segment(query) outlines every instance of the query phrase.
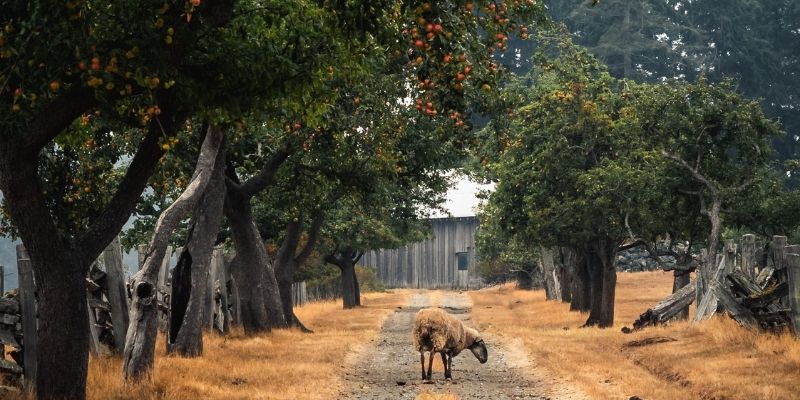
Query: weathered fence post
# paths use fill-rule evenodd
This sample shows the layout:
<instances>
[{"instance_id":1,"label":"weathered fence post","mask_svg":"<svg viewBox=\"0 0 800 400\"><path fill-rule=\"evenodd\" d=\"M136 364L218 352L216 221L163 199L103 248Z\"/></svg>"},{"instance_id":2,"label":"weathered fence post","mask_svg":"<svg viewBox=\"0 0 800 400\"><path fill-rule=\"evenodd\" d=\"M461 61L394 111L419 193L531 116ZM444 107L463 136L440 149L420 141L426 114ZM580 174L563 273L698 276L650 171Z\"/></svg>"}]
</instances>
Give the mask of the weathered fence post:
<instances>
[{"instance_id":1,"label":"weathered fence post","mask_svg":"<svg viewBox=\"0 0 800 400\"><path fill-rule=\"evenodd\" d=\"M158 273L156 289L157 293L156 298L158 301L157 307L158 323L159 330L163 331L167 331L169 323L169 313L164 309L169 307L170 302L167 293L171 293L167 288L167 283L169 280L169 269L173 252L173 247L168 245ZM182 251L182 247L179 247L176 252L179 258Z\"/></svg>"},{"instance_id":2,"label":"weathered fence post","mask_svg":"<svg viewBox=\"0 0 800 400\"><path fill-rule=\"evenodd\" d=\"M787 264L788 299L791 310L790 313L792 323L791 328L795 335L796 336L800 337L800 254L790 253L786 254Z\"/></svg>"},{"instance_id":3,"label":"weathered fence post","mask_svg":"<svg viewBox=\"0 0 800 400\"><path fill-rule=\"evenodd\" d=\"M89 302L89 298L87 298L87 309L89 321L90 343L90 351L95 354L100 352L99 336L97 330L97 321L95 312L92 308ZM86 295L91 296L91 292ZM117 340L115 336L115 341ZM124 347L124 340L123 345Z\"/></svg>"},{"instance_id":4,"label":"weathered fence post","mask_svg":"<svg viewBox=\"0 0 800 400\"><path fill-rule=\"evenodd\" d=\"M737 247L736 243L732 240L726 240L724 245L725 261L725 276L735 271L736 261Z\"/></svg>"},{"instance_id":5,"label":"weathered fence post","mask_svg":"<svg viewBox=\"0 0 800 400\"><path fill-rule=\"evenodd\" d=\"M125 340L129 323L129 307L125 282L125 276L122 263L122 252L119 238L115 238L104 251L104 263L106 271L106 279L108 300L111 308L111 315L113 327L115 347L120 354L124 351Z\"/></svg>"},{"instance_id":6,"label":"weathered fence post","mask_svg":"<svg viewBox=\"0 0 800 400\"><path fill-rule=\"evenodd\" d=\"M698 268L696 276L696 296L695 303L699 306L706 292L707 287L708 283L706 277L710 273L705 271L714 267L715 266L706 266L705 261L707 258L707 249L701 249L699 257L700 261L700 265Z\"/></svg>"},{"instance_id":7,"label":"weathered fence post","mask_svg":"<svg viewBox=\"0 0 800 400\"><path fill-rule=\"evenodd\" d=\"M26 387L31 390L33 389L36 381L37 369L36 357L38 340L37 331L37 315L35 297L35 285L31 261L23 244L21 244L16 247L18 267L19 287L19 291L23 330L23 367Z\"/></svg>"},{"instance_id":8,"label":"weathered fence post","mask_svg":"<svg viewBox=\"0 0 800 400\"><path fill-rule=\"evenodd\" d=\"M227 286L228 278L228 267L224 255L224 247L220 245L216 247L214 253L219 255L215 257L219 263L216 267L217 271L216 282L214 286L219 288L220 294L220 303L219 312L221 313L219 317L220 327L220 332L225 333L229 332L231 321L231 314L229 308L228 290Z\"/></svg>"},{"instance_id":9,"label":"weathered fence post","mask_svg":"<svg viewBox=\"0 0 800 400\"><path fill-rule=\"evenodd\" d=\"M742 236L741 261L741 269L744 274L751 278L755 278L755 263L756 265L755 254L756 250L755 235L751 234L747 234Z\"/></svg>"},{"instance_id":10,"label":"weathered fence post","mask_svg":"<svg viewBox=\"0 0 800 400\"><path fill-rule=\"evenodd\" d=\"M239 294L238 290L238 286L233 276L231 276L230 281L231 310L232 316L232 325L241 325L241 303Z\"/></svg>"},{"instance_id":11,"label":"weathered fence post","mask_svg":"<svg viewBox=\"0 0 800 400\"><path fill-rule=\"evenodd\" d=\"M203 306L202 318L204 322L200 324L206 329L213 329L214 323L214 311L215 307L214 294L214 281L216 276L217 254L216 250L212 250L211 257L208 268L208 275L206 281L206 290L205 301L202 302Z\"/></svg>"},{"instance_id":12,"label":"weathered fence post","mask_svg":"<svg viewBox=\"0 0 800 400\"><path fill-rule=\"evenodd\" d=\"M773 263L774 269L777 271L782 270L785 266L785 248L787 244L787 236L777 236L773 236L772 242L770 244L770 257Z\"/></svg>"},{"instance_id":13,"label":"weathered fence post","mask_svg":"<svg viewBox=\"0 0 800 400\"><path fill-rule=\"evenodd\" d=\"M786 247L788 243L788 238L785 236L779 236L774 236L770 245L770 249L771 257L774 267L776 280L778 284L785 283L787 278L786 263ZM780 304L784 306L788 306L788 301L786 298L782 298Z\"/></svg>"},{"instance_id":14,"label":"weathered fence post","mask_svg":"<svg viewBox=\"0 0 800 400\"><path fill-rule=\"evenodd\" d=\"M692 324L694 324L712 315L717 311L718 301L714 292L714 287L720 285L724 279L725 261L725 255L723 254L717 256L717 266L714 276L707 283L704 296L698 304L695 317Z\"/></svg>"}]
</instances>

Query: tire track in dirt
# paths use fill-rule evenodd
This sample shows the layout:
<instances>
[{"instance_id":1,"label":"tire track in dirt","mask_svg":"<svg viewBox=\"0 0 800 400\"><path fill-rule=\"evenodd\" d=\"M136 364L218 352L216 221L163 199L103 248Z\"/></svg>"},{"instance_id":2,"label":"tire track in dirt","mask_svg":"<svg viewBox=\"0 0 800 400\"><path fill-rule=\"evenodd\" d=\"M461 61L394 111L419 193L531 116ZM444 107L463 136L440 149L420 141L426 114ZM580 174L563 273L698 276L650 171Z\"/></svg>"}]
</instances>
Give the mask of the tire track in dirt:
<instances>
[{"instance_id":1,"label":"tire track in dirt","mask_svg":"<svg viewBox=\"0 0 800 400\"><path fill-rule=\"evenodd\" d=\"M461 319L469 326L473 326L470 320L471 301L465 294L454 292L432 292L424 291L412 295L407 306L400 308L387 318L377 339L361 346L348 356L343 372L344 386L339 398L357 400L379 400L414 399L425 392L430 398L489 399L548 399L581 400L587 398L571 388L559 387L556 377L537 377L537 370L532 368L523 349L489 335L483 337L489 350L489 361L482 365L468 350L453 359L453 381L444 380L439 356L434 366L433 383L425 383L420 378L419 354L412 348L411 332L414 316L419 309L432 306L439 306Z\"/></svg>"}]
</instances>

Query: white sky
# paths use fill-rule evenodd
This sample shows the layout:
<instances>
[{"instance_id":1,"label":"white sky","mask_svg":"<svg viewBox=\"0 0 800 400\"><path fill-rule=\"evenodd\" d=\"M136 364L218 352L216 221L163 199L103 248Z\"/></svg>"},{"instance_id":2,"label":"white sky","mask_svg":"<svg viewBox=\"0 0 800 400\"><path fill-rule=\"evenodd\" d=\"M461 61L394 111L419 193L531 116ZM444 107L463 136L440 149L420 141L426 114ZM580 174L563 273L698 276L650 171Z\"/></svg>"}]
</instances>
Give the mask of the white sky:
<instances>
[{"instance_id":1,"label":"white sky","mask_svg":"<svg viewBox=\"0 0 800 400\"><path fill-rule=\"evenodd\" d=\"M482 185L472 181L464 177L461 177L456 180L453 187L448 191L445 208L449 210L453 217L475 216L475 207L478 205L479 201L476 197L477 192L482 189L491 188L491 185ZM433 217L445 217L445 215L438 213L434 213Z\"/></svg>"}]
</instances>

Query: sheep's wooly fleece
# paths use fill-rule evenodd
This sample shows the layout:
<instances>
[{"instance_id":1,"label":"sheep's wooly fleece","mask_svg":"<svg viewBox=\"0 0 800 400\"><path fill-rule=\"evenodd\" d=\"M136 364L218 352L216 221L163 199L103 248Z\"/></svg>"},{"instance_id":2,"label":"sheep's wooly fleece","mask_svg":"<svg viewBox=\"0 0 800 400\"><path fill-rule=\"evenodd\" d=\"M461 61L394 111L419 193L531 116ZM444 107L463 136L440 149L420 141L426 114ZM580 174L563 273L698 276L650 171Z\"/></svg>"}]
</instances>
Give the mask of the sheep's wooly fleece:
<instances>
[{"instance_id":1,"label":"sheep's wooly fleece","mask_svg":"<svg viewBox=\"0 0 800 400\"><path fill-rule=\"evenodd\" d=\"M440 352L444 350L452 350L453 357L458 354L463 350L473 344L479 337L478 331L468 327L465 327L461 321L440 308L427 308L419 311L415 318L412 335L415 350L420 351L429 351ZM434 347L431 349L426 346L430 345L422 340L427 337L430 338L430 344Z\"/></svg>"}]
</instances>

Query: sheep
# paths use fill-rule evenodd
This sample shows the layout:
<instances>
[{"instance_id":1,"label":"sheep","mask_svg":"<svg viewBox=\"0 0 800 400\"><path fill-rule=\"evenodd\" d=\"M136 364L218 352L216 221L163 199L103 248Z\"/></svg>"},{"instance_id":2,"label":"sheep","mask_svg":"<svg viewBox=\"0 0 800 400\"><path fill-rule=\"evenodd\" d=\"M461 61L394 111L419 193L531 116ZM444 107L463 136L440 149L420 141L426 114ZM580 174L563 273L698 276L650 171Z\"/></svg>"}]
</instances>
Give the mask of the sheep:
<instances>
[{"instance_id":1,"label":"sheep","mask_svg":"<svg viewBox=\"0 0 800 400\"><path fill-rule=\"evenodd\" d=\"M452 379L452 358L465 349L469 349L482 364L487 362L488 356L486 345L476 330L465 326L461 321L439 308L427 308L419 311L416 315L412 332L414 347L420 354L423 380L431 380L433 359L435 353L440 353L443 361L445 379ZM427 373L425 367L425 351L429 351L429 359Z\"/></svg>"}]
</instances>

